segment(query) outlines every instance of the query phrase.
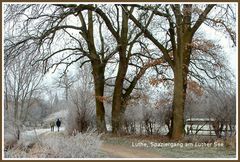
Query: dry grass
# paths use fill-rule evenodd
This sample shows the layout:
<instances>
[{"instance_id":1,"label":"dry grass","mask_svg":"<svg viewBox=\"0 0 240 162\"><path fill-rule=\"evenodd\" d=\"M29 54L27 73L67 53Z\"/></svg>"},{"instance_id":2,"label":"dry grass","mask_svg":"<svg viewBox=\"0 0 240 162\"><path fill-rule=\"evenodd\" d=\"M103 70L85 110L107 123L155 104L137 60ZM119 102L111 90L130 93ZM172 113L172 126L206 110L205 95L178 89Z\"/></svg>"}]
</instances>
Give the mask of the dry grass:
<instances>
[{"instance_id":1,"label":"dry grass","mask_svg":"<svg viewBox=\"0 0 240 162\"><path fill-rule=\"evenodd\" d=\"M14 147L4 152L4 157L7 158L95 158L100 157L99 152L100 144L101 146L100 136L90 131L90 132L85 133L83 134L79 133L74 136L68 136L61 132L57 132L51 133L49 132L44 134L40 137L28 138L24 138L19 141L18 142Z\"/></svg>"}]
</instances>

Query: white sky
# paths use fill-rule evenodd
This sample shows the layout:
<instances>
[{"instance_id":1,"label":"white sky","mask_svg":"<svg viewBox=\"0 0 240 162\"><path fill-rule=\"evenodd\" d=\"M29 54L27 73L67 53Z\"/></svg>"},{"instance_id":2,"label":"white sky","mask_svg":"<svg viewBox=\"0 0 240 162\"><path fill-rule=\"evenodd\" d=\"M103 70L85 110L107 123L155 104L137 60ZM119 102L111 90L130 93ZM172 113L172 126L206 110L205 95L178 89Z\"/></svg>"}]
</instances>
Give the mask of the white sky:
<instances>
[{"instance_id":1,"label":"white sky","mask_svg":"<svg viewBox=\"0 0 240 162\"><path fill-rule=\"evenodd\" d=\"M233 47L232 44L233 46L232 40L231 42L230 38L226 37L226 33L225 36L222 32L214 30L215 29L210 28L203 24L201 27L201 30L204 30L205 33L204 33L208 38L209 39L214 40L220 44L223 48L224 52L225 53L230 64L229 64L235 74L236 74L237 66L237 56L238 58L237 51L237 47Z\"/></svg>"}]
</instances>

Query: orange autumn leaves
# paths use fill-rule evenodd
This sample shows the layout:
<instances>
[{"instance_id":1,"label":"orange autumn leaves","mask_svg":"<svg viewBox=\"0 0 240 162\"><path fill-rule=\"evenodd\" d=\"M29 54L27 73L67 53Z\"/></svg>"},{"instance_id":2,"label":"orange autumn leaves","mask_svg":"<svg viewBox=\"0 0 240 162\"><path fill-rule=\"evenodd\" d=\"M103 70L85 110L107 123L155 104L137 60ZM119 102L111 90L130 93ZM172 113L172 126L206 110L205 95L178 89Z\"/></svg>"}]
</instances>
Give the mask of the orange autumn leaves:
<instances>
[{"instance_id":1,"label":"orange autumn leaves","mask_svg":"<svg viewBox=\"0 0 240 162\"><path fill-rule=\"evenodd\" d=\"M203 94L203 89L197 82L190 80L188 82L188 89L191 93L192 92L198 96L202 96Z\"/></svg>"},{"instance_id":2,"label":"orange autumn leaves","mask_svg":"<svg viewBox=\"0 0 240 162\"><path fill-rule=\"evenodd\" d=\"M192 92L197 95L200 96L203 94L203 89L200 84L195 81L191 80L186 81L188 82L187 85L188 83L187 87L188 85L188 91L191 92ZM164 77L160 78L161 79L155 78L153 78L153 77L149 79L149 84L156 87L157 86L161 83L163 83L165 81Z\"/></svg>"},{"instance_id":3,"label":"orange autumn leaves","mask_svg":"<svg viewBox=\"0 0 240 162\"><path fill-rule=\"evenodd\" d=\"M107 103L111 102L111 97L109 96L95 96L98 101L103 102L109 102Z\"/></svg>"}]
</instances>

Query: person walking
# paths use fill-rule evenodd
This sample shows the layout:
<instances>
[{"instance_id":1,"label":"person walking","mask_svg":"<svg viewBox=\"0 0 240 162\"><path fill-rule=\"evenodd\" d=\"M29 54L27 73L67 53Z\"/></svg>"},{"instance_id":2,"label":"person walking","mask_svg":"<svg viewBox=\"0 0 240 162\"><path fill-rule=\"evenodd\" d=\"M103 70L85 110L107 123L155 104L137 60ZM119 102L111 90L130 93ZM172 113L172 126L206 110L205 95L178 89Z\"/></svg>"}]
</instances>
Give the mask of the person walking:
<instances>
[{"instance_id":1,"label":"person walking","mask_svg":"<svg viewBox=\"0 0 240 162\"><path fill-rule=\"evenodd\" d=\"M55 122L54 121L51 121L50 126L51 127L51 131L55 132L54 131Z\"/></svg>"},{"instance_id":2,"label":"person walking","mask_svg":"<svg viewBox=\"0 0 240 162\"><path fill-rule=\"evenodd\" d=\"M61 123L60 119L57 119L56 124L58 128L58 133L61 125Z\"/></svg>"}]
</instances>

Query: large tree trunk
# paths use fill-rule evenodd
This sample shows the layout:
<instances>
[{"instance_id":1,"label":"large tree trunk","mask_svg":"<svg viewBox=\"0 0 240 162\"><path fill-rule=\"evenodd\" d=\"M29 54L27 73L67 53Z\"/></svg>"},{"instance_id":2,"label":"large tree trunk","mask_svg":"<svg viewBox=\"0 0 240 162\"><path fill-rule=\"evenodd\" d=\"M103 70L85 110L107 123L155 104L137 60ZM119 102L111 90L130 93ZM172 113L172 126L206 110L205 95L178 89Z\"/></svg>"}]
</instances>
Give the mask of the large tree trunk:
<instances>
[{"instance_id":1,"label":"large tree trunk","mask_svg":"<svg viewBox=\"0 0 240 162\"><path fill-rule=\"evenodd\" d=\"M113 134L117 134L121 133L122 129L123 119L124 110L123 101L123 91L122 93L124 80L126 74L127 68L127 60L125 59L122 60L124 61L120 61L119 68L117 76L115 83L115 86L113 95L112 110L112 132Z\"/></svg>"},{"instance_id":2,"label":"large tree trunk","mask_svg":"<svg viewBox=\"0 0 240 162\"><path fill-rule=\"evenodd\" d=\"M172 110L173 108L172 115L172 122L171 129L169 134L172 140L173 139L179 139L183 137L185 133L185 131L184 126L185 128L184 119L184 111L186 95L187 87L187 81L188 69L190 61L191 47L190 49L188 45L191 43L192 39L192 35L190 34L185 34L183 37L180 33L179 35L180 37L178 41L179 42L175 63L173 70L174 74L174 92Z\"/></svg>"},{"instance_id":3,"label":"large tree trunk","mask_svg":"<svg viewBox=\"0 0 240 162\"><path fill-rule=\"evenodd\" d=\"M94 81L95 91L96 113L96 121L97 129L99 133L105 132L107 131L106 127L105 116L105 112L103 100L100 98L104 96L104 91L105 77L104 75L106 63L103 62L98 54L97 54L94 41L94 31L93 22L92 11L88 11L88 29L87 31L86 23L84 20L82 15L80 13L80 19L83 25L84 31L85 31L86 41L87 42L90 54L89 53L89 58L91 61L92 66L93 70Z\"/></svg>"},{"instance_id":4,"label":"large tree trunk","mask_svg":"<svg viewBox=\"0 0 240 162\"><path fill-rule=\"evenodd\" d=\"M113 134L117 134L121 133L122 129L123 120L123 116L124 112L122 104L124 104L123 93L123 87L124 81L126 74L128 66L129 57L129 53L127 53L128 39L128 16L123 10L122 13L122 26L120 39L118 40L119 48L119 57L120 59L118 71L116 79L115 84L113 95L112 112L112 132Z\"/></svg>"},{"instance_id":5,"label":"large tree trunk","mask_svg":"<svg viewBox=\"0 0 240 162\"><path fill-rule=\"evenodd\" d=\"M170 134L172 139L180 139L184 134L184 97L185 99L184 94L183 77L182 68L177 68L177 66L174 72L174 88L173 105L173 113L172 118L173 116L172 124L172 128Z\"/></svg>"},{"instance_id":6,"label":"large tree trunk","mask_svg":"<svg viewBox=\"0 0 240 162\"><path fill-rule=\"evenodd\" d=\"M115 97L113 101L114 105L112 105L112 133L115 134L121 134L122 132L123 119L124 111L122 110L120 101L116 98L119 98L115 96Z\"/></svg>"},{"instance_id":7,"label":"large tree trunk","mask_svg":"<svg viewBox=\"0 0 240 162\"><path fill-rule=\"evenodd\" d=\"M119 134L121 132L122 122L121 105L121 93L119 93L120 89L115 87L114 95L113 96L112 113L112 133L115 134Z\"/></svg>"},{"instance_id":8,"label":"large tree trunk","mask_svg":"<svg viewBox=\"0 0 240 162\"><path fill-rule=\"evenodd\" d=\"M99 99L104 95L104 81L105 83L104 72L105 66L100 66L99 64L93 63L92 65L93 69L94 83L95 89L95 93L96 111L96 121L97 129L99 133L105 132L107 131L106 127L105 116L105 110L103 101Z\"/></svg>"}]
</instances>

